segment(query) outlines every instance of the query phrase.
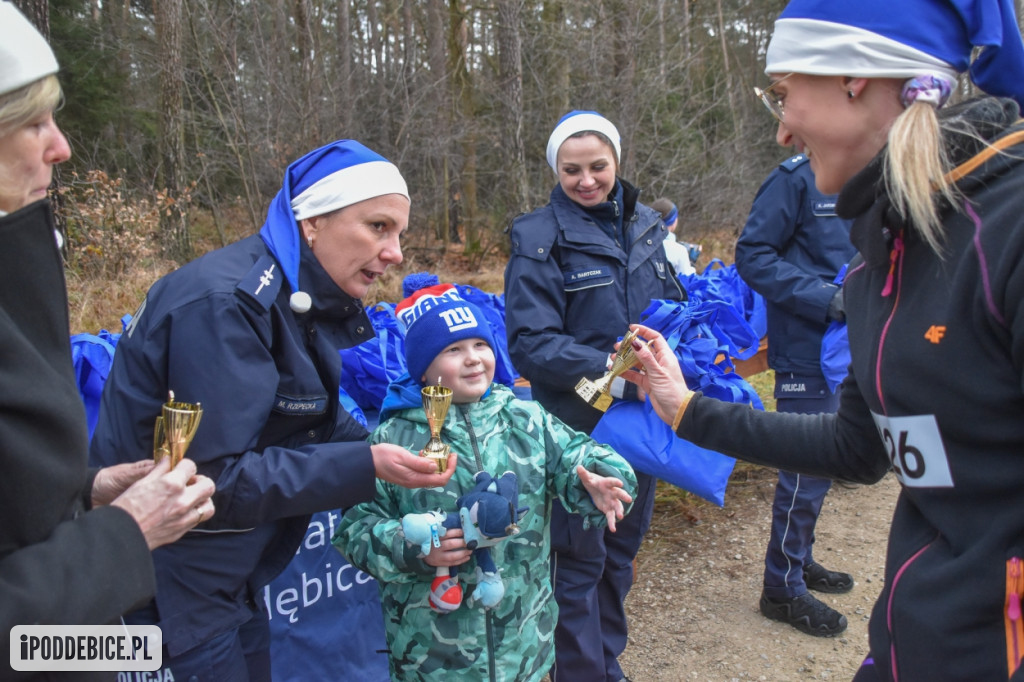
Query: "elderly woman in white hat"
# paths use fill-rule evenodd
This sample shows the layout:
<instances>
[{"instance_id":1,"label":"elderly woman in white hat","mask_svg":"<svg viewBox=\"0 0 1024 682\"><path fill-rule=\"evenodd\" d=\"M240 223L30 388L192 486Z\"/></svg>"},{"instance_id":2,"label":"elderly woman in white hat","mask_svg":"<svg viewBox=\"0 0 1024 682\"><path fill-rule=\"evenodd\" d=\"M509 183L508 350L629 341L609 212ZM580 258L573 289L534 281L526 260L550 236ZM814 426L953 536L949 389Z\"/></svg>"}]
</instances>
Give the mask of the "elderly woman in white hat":
<instances>
[{"instance_id":1,"label":"elderly woman in white hat","mask_svg":"<svg viewBox=\"0 0 1024 682\"><path fill-rule=\"evenodd\" d=\"M639 201L640 190L618 176L621 154L620 134L615 125L598 112L579 110L567 113L554 128L547 145L546 158L557 179L548 204L515 220L511 227L511 255L505 274L506 321L511 358L520 373L530 381L533 398L571 427L589 434L602 414L579 397L573 389L581 377L598 378L605 372L613 344L655 299L680 300L686 296L666 258L663 241L668 233L659 213ZM637 471L638 491L632 510L613 533L597 528L583 529L581 517L567 514L556 500L552 516L552 541L555 570L555 595L559 608L554 675L555 682L609 680L616 682L625 677L616 659L626 646L627 626L623 602L632 584L632 563L651 519L655 479ZM616 399L636 400L636 390L618 379L611 388Z\"/></svg>"},{"instance_id":2,"label":"elderly woman in white hat","mask_svg":"<svg viewBox=\"0 0 1024 682\"><path fill-rule=\"evenodd\" d=\"M270 678L268 619L262 608L262 588L290 562L305 535L311 513L349 507L374 498L376 477L407 487L443 486L455 470L454 455L443 475L429 462L394 444L367 444L367 432L339 403L339 383L343 369L339 350L368 340L375 334L361 300L386 269L402 262L401 237L409 223L410 199L404 178L391 162L354 140L339 140L312 151L290 165L259 233L200 257L155 283L120 340L105 390L91 451L96 462L111 463L152 447L152 423L170 389L178 400L202 403L204 415L188 453L217 484L218 516L156 556L158 590L155 601L126 619L162 627L166 670L177 680L262 680Z\"/></svg>"},{"instance_id":3,"label":"elderly woman in white hat","mask_svg":"<svg viewBox=\"0 0 1024 682\"><path fill-rule=\"evenodd\" d=\"M640 329L654 346L637 345L645 372L629 376L647 390L657 411L681 436L706 447L793 472L871 483L892 470L902 485L889 538L884 584L869 625L870 651L856 680L1023 680L1024 632L1024 382L1024 125L1019 116L1024 97L1024 47L1011 0L863 0L853 3L830 0L792 0L777 22L766 56L771 85L756 92L778 121L777 140L808 155L821 192L839 192L837 213L853 220L851 239L859 251L846 276L844 292L852 360L837 414L809 416L758 412L695 394L685 385L667 343L653 331ZM987 96L944 108L959 75L965 72Z\"/></svg>"},{"instance_id":4,"label":"elderly woman in white hat","mask_svg":"<svg viewBox=\"0 0 1024 682\"><path fill-rule=\"evenodd\" d=\"M10 2L0 2L0 237L5 245L0 251L0 348L0 381L4 394L0 420L0 457L3 473L0 491L0 615L5 633L18 624L104 624L153 597L155 586L150 550L175 540L205 518L213 517L212 480L196 474L195 463L184 459L172 470L166 459L156 465L146 452L133 452L124 464L95 471L87 469L87 426L70 357L67 299L52 213L47 196L53 165L70 158L69 145L54 121L53 112L61 97L56 59L43 37Z\"/></svg>"}]
</instances>

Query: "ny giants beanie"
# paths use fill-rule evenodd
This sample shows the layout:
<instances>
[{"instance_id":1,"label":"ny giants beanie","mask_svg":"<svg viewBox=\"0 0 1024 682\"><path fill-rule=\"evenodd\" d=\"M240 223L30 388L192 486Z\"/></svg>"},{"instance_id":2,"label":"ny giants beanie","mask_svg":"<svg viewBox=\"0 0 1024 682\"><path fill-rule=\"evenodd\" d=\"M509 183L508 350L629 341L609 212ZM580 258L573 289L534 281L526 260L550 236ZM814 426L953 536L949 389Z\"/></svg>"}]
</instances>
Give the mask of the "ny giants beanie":
<instances>
[{"instance_id":1,"label":"ny giants beanie","mask_svg":"<svg viewBox=\"0 0 1024 682\"><path fill-rule=\"evenodd\" d=\"M481 338L494 350L495 344L492 330L483 313L477 306L463 299L454 285L445 283L420 289L396 305L395 314L406 327L405 352L409 375L416 384L424 385L423 376L429 366L442 350L453 343L469 338Z\"/></svg>"}]
</instances>

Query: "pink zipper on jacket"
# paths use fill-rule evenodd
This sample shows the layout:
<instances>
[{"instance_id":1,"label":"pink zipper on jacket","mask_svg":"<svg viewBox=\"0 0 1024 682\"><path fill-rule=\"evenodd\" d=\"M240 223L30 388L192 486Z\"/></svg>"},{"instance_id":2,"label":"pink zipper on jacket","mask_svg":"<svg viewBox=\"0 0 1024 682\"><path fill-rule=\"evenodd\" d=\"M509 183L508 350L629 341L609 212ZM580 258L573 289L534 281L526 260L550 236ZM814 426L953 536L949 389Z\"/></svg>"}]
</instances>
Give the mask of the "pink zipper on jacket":
<instances>
[{"instance_id":1,"label":"pink zipper on jacket","mask_svg":"<svg viewBox=\"0 0 1024 682\"><path fill-rule=\"evenodd\" d=\"M896 291L896 296L880 335L876 357L875 377L876 391L883 413L886 414L885 402L882 390L881 369L883 349L888 332L898 307L902 275L904 244L901 233L894 238L893 247L890 253L890 265L884 286L880 296L887 297L891 296L895 285Z\"/></svg>"},{"instance_id":2,"label":"pink zipper on jacket","mask_svg":"<svg viewBox=\"0 0 1024 682\"><path fill-rule=\"evenodd\" d=\"M892 580L886 605L886 621L890 642L890 661L892 677L893 682L898 682L899 678L897 667L897 659L893 623L893 602L897 586L903 574L917 558L929 548L934 541L933 540L914 553L908 560L904 562L896 572Z\"/></svg>"}]
</instances>

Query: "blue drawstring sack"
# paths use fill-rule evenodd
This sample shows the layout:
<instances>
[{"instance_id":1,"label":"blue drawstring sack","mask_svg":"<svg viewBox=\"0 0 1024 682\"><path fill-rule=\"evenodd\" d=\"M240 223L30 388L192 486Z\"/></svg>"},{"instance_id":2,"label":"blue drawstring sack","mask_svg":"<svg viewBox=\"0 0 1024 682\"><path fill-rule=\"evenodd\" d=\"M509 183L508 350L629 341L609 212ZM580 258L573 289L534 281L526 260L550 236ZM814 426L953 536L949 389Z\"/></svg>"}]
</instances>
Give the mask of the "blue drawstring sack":
<instances>
[{"instance_id":1,"label":"blue drawstring sack","mask_svg":"<svg viewBox=\"0 0 1024 682\"><path fill-rule=\"evenodd\" d=\"M333 547L331 539L343 510L332 510L313 514L300 549L285 569L261 592L267 610L271 635L271 678L278 682L304 682L308 680L364 680L368 682L387 682L389 675L386 636L376 580L349 564L346 558ZM355 402L342 388L339 392L340 404L366 427L365 417Z\"/></svg>"},{"instance_id":2,"label":"blue drawstring sack","mask_svg":"<svg viewBox=\"0 0 1024 682\"><path fill-rule=\"evenodd\" d=\"M845 378L851 361L850 349L846 322L833 320L827 329L822 339L820 362L822 371L830 391L834 393ZM834 280L835 284L842 286L848 266L844 265Z\"/></svg>"},{"instance_id":3,"label":"blue drawstring sack","mask_svg":"<svg viewBox=\"0 0 1024 682\"><path fill-rule=\"evenodd\" d=\"M668 425L656 414L649 400L642 403L635 401L618 401L611 406L592 432L592 438L613 448L638 470L658 478L720 506L724 506L724 496L728 481L735 464L735 459L714 451L702 448L676 436Z\"/></svg>"},{"instance_id":4,"label":"blue drawstring sack","mask_svg":"<svg viewBox=\"0 0 1024 682\"><path fill-rule=\"evenodd\" d=\"M724 401L746 403L763 410L763 403L755 390L736 372L733 357L744 359L757 351L757 339L751 328L736 313L735 308L721 300L691 301L654 300L641 315L641 323L662 333L678 358L683 375L689 388ZM754 347L741 347L753 341ZM736 341L730 334L738 336L740 340Z\"/></svg>"},{"instance_id":5,"label":"blue drawstring sack","mask_svg":"<svg viewBox=\"0 0 1024 682\"><path fill-rule=\"evenodd\" d=\"M717 300L731 306L735 315L746 321L753 335L759 340L767 334L767 308L763 297L748 286L740 276L735 264L725 265L721 259L712 259L702 272L678 277L687 290L690 300L700 301ZM756 353L757 343L753 343L754 351L750 354ZM736 356L743 360L747 358Z\"/></svg>"},{"instance_id":6,"label":"blue drawstring sack","mask_svg":"<svg viewBox=\"0 0 1024 682\"><path fill-rule=\"evenodd\" d=\"M341 387L363 409L379 411L389 383L406 373L404 331L394 312L395 303L380 303L366 308L366 312L375 331L375 337L355 347L340 350L342 365Z\"/></svg>"},{"instance_id":7,"label":"blue drawstring sack","mask_svg":"<svg viewBox=\"0 0 1024 682\"><path fill-rule=\"evenodd\" d=\"M97 424L103 387L109 375L117 343L121 333L112 333L102 328L96 335L85 333L70 336L72 360L79 392L85 408L88 427L88 435L91 442ZM126 326L131 321L131 315L125 315L122 319L122 327Z\"/></svg>"},{"instance_id":8,"label":"blue drawstring sack","mask_svg":"<svg viewBox=\"0 0 1024 682\"><path fill-rule=\"evenodd\" d=\"M732 358L736 351L746 353L746 344L753 342L756 353L757 337L733 305L719 297L712 296L704 301L694 297L684 302L654 300L641 316L642 324L660 332L675 351L688 387L724 401L750 404L757 409L763 409L762 401L755 391L735 370ZM676 436L670 426L658 417L649 403L618 401L606 412L593 431L592 438L611 446L637 469L684 489L720 506L724 506L724 493L736 459L718 452L699 447Z\"/></svg>"}]
</instances>

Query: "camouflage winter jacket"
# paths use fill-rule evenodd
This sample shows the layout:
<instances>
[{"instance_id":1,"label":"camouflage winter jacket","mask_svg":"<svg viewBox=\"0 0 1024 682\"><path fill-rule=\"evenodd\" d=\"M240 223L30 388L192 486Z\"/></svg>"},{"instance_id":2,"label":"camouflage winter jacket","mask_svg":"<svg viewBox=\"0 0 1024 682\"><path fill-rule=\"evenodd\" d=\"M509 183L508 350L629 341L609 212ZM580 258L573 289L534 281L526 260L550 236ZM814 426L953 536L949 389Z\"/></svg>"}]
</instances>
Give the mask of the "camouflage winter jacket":
<instances>
[{"instance_id":1,"label":"camouflage winter jacket","mask_svg":"<svg viewBox=\"0 0 1024 682\"><path fill-rule=\"evenodd\" d=\"M375 500L348 509L334 537L334 544L357 567L378 578L390 655L390 667L393 680L447 680L540 681L554 661L553 631L558 613L550 584L549 525L552 501L559 498L567 509L583 514L590 524L603 525L606 519L594 506L575 470L580 463L591 471L622 480L629 495L635 495L636 479L628 463L612 450L567 427L535 402L517 399L510 389L495 383L481 402L451 406L440 437L459 454L457 470L445 488L410 490L378 480ZM428 606L428 595L436 570L420 559L420 547L407 543L400 527L404 514L438 510L455 513L457 497L472 489L474 475L483 469L496 476L510 470L518 476L519 507L530 507L519 523L520 532L490 549L505 586L504 598L490 611L464 601L456 611L442 616ZM384 421L371 437L371 443L390 442L419 453L430 437L418 390L410 383L391 387L383 412ZM475 558L460 567L458 578L467 597L477 583ZM407 407L397 411L389 410L389 405Z\"/></svg>"}]
</instances>

